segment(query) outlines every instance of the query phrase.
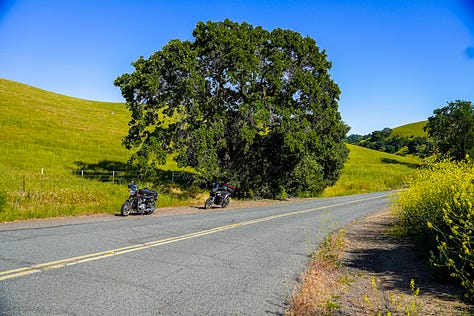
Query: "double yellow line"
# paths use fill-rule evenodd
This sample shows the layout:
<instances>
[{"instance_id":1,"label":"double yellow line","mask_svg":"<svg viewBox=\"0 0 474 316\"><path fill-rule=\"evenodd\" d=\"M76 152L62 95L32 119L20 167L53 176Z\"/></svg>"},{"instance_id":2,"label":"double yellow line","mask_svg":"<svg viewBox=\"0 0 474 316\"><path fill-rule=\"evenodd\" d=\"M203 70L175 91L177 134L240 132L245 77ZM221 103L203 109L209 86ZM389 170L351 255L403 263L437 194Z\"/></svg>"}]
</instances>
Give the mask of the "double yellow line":
<instances>
[{"instance_id":1,"label":"double yellow line","mask_svg":"<svg viewBox=\"0 0 474 316\"><path fill-rule=\"evenodd\" d=\"M65 267L86 262L103 259L127 253L164 245L176 242L207 235L227 230L239 227L267 221L279 218L301 214L329 208L381 198L378 196L332 204L325 206L270 216L214 228L197 232L164 239L111 250L100 252L54 261L10 270L0 271L0 281L25 276L31 274Z\"/></svg>"}]
</instances>

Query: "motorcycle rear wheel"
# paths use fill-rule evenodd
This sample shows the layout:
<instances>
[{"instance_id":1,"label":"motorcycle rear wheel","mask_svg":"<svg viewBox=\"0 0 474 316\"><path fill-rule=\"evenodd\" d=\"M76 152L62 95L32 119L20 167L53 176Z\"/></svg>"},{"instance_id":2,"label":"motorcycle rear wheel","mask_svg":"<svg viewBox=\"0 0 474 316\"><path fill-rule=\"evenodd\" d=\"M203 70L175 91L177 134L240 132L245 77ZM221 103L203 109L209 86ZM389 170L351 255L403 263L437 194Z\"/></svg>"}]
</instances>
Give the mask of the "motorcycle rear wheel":
<instances>
[{"instance_id":1,"label":"motorcycle rear wheel","mask_svg":"<svg viewBox=\"0 0 474 316\"><path fill-rule=\"evenodd\" d=\"M121 215L123 216L127 216L131 213L132 207L132 201L126 200L123 204L121 208Z\"/></svg>"},{"instance_id":2,"label":"motorcycle rear wheel","mask_svg":"<svg viewBox=\"0 0 474 316\"><path fill-rule=\"evenodd\" d=\"M205 203L204 208L207 209L211 208L212 206L212 202L213 202L211 197L209 198L205 201Z\"/></svg>"},{"instance_id":3,"label":"motorcycle rear wheel","mask_svg":"<svg viewBox=\"0 0 474 316\"><path fill-rule=\"evenodd\" d=\"M148 214L148 215L153 213L155 209L155 208L154 204L152 207L148 208L147 209L146 214Z\"/></svg>"}]
</instances>

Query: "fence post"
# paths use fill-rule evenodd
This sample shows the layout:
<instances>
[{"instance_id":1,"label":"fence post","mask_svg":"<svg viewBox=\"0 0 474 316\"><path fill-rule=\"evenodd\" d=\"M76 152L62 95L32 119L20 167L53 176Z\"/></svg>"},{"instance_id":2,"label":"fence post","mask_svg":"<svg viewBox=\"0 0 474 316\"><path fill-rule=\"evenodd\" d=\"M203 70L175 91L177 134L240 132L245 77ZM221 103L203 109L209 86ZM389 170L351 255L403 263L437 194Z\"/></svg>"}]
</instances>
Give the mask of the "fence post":
<instances>
[{"instance_id":1,"label":"fence post","mask_svg":"<svg viewBox=\"0 0 474 316\"><path fill-rule=\"evenodd\" d=\"M25 177L23 174L22 179L22 185L20 189L20 193L22 194L26 192L25 183Z\"/></svg>"}]
</instances>

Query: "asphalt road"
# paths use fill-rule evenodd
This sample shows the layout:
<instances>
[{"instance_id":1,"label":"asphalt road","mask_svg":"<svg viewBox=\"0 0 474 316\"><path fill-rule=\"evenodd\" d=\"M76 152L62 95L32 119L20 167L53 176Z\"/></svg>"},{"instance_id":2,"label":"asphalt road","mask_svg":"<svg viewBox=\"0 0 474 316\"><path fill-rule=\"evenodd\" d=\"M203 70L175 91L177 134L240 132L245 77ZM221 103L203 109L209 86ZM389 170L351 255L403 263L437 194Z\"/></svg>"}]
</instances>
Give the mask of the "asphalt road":
<instances>
[{"instance_id":1,"label":"asphalt road","mask_svg":"<svg viewBox=\"0 0 474 316\"><path fill-rule=\"evenodd\" d=\"M102 217L98 220L79 220L31 221L26 224L0 224L0 315L274 315L283 314L290 295L309 260L308 256L330 231L347 224L353 220L387 207L389 192L291 202L262 207L161 217L141 216L117 217Z\"/></svg>"}]
</instances>

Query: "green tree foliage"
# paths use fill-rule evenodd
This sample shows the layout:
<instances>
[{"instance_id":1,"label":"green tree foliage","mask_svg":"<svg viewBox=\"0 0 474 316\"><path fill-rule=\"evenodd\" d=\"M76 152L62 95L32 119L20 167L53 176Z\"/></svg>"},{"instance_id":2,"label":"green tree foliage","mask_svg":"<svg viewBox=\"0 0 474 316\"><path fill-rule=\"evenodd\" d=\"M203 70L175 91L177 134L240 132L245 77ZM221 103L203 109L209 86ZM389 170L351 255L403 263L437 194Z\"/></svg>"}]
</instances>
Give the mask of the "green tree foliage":
<instances>
[{"instance_id":1,"label":"green tree foliage","mask_svg":"<svg viewBox=\"0 0 474 316\"><path fill-rule=\"evenodd\" d=\"M448 102L448 105L442 108L434 110L434 115L428 118L428 124L424 127L430 138L432 138L441 156L446 156L455 160L460 161L466 158L466 154L471 156L474 152L474 105L468 101L458 100L454 102Z\"/></svg>"},{"instance_id":2,"label":"green tree foliage","mask_svg":"<svg viewBox=\"0 0 474 316\"><path fill-rule=\"evenodd\" d=\"M252 25L226 20L222 22L199 22L193 31L194 41L173 40L148 59L140 58L132 64L136 71L116 78L115 83L121 90L132 116L124 145L135 152L129 162L143 175L151 174L171 153L179 165L195 168L197 178L203 181L218 179L238 184L240 193L249 196L275 196L284 192L293 195L314 195L337 180L348 152L342 140L348 130L338 111L339 88L329 75L330 64L324 51L320 51L314 40L289 30L276 29L270 32Z\"/></svg>"}]
</instances>

